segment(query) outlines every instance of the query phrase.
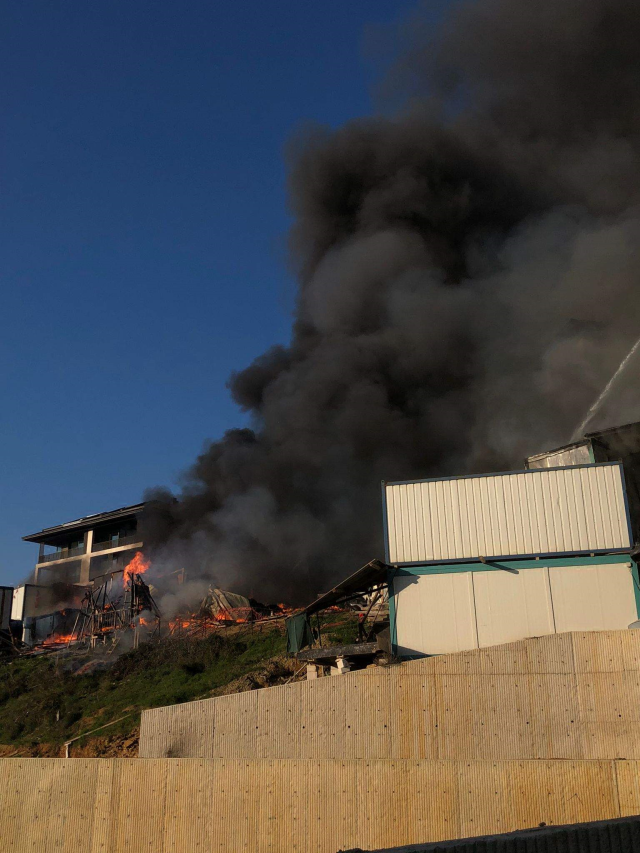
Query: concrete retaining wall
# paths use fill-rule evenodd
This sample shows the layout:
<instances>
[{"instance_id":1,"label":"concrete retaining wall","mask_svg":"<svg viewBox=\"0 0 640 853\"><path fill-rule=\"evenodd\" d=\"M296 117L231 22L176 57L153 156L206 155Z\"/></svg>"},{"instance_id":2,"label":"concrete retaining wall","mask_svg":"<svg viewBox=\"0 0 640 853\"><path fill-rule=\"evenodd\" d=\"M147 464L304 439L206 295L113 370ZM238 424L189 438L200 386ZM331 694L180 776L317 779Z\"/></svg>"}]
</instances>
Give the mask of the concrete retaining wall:
<instances>
[{"instance_id":1,"label":"concrete retaining wall","mask_svg":"<svg viewBox=\"0 0 640 853\"><path fill-rule=\"evenodd\" d=\"M0 848L3 852L74 853L193 853L197 851L251 851L255 853L330 853L354 847L376 848L502 832L536 826L596 820L640 813L639 761L513 761L477 762L447 761L327 761L267 760L5 759L0 761Z\"/></svg>"},{"instance_id":2,"label":"concrete retaining wall","mask_svg":"<svg viewBox=\"0 0 640 853\"><path fill-rule=\"evenodd\" d=\"M430 658L394 666L238 694L147 711L142 714L140 753L142 757L171 757L259 759L274 758L309 759L442 759L452 760L640 758L640 630L553 635L485 649Z\"/></svg>"}]
</instances>

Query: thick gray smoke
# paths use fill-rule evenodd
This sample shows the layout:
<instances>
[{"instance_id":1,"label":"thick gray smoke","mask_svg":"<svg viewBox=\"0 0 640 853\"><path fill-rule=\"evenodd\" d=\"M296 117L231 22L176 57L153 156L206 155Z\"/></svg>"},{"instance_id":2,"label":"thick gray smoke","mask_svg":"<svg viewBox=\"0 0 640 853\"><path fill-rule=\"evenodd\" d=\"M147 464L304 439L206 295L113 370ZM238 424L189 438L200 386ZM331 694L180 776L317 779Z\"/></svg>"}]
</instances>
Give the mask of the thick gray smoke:
<instances>
[{"instance_id":1,"label":"thick gray smoke","mask_svg":"<svg viewBox=\"0 0 640 853\"><path fill-rule=\"evenodd\" d=\"M268 351L229 381L233 397L252 417L253 429L230 431L197 459L177 503L167 497L148 517L149 532L159 561L183 566L224 586L262 598L301 602L374 557L383 557L379 481L520 467L525 454L566 442L638 334L640 309L640 5L636 0L478 0L458 5L435 37L413 38L391 77L408 95L402 115L354 122L335 132L310 130L291 147L290 196L295 219L290 245L300 287L291 344ZM591 426L638 418L640 401L629 379Z\"/></svg>"}]
</instances>

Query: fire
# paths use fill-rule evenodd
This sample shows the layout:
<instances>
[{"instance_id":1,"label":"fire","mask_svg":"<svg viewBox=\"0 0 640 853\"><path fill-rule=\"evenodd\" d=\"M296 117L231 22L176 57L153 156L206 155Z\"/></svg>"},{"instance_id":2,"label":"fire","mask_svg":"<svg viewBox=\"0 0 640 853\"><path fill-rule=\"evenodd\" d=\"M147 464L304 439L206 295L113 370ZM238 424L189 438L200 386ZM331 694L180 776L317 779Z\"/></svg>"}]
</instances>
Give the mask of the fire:
<instances>
[{"instance_id":1,"label":"fire","mask_svg":"<svg viewBox=\"0 0 640 853\"><path fill-rule=\"evenodd\" d=\"M150 561L146 559L141 551L137 551L134 556L124 569L123 578L123 583L125 587L130 581L133 574L143 574L149 569L151 565Z\"/></svg>"},{"instance_id":2,"label":"fire","mask_svg":"<svg viewBox=\"0 0 640 853\"><path fill-rule=\"evenodd\" d=\"M42 645L46 646L50 645L67 644L74 641L78 639L77 635L73 634L66 635L57 635L50 637L46 638L42 643Z\"/></svg>"},{"instance_id":3,"label":"fire","mask_svg":"<svg viewBox=\"0 0 640 853\"><path fill-rule=\"evenodd\" d=\"M169 628L171 635L177 630L183 629L184 630L194 627L196 627L198 623L195 619L178 618L169 621Z\"/></svg>"}]
</instances>

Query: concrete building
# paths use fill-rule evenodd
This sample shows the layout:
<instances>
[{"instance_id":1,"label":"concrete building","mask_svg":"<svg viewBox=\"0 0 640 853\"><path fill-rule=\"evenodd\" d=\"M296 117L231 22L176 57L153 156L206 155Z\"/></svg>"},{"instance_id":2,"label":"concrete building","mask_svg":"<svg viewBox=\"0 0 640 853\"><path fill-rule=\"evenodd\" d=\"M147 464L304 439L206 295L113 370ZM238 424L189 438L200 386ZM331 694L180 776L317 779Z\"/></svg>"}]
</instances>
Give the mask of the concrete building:
<instances>
[{"instance_id":1,"label":"concrete building","mask_svg":"<svg viewBox=\"0 0 640 853\"><path fill-rule=\"evenodd\" d=\"M111 572L121 570L143 545L138 526L144 503L134 505L92 515L44 529L38 532L23 537L24 541L38 543L40 548L33 578L35 584L42 586L54 583L87 584Z\"/></svg>"}]
</instances>

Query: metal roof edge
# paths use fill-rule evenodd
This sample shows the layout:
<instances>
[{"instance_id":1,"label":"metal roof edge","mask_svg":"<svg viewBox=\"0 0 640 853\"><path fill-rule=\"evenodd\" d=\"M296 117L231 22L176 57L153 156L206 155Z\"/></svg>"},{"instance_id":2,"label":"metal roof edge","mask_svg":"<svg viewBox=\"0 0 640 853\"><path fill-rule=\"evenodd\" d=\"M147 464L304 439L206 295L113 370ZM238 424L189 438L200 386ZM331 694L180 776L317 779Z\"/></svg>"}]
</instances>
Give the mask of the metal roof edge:
<instances>
[{"instance_id":1,"label":"metal roof edge","mask_svg":"<svg viewBox=\"0 0 640 853\"><path fill-rule=\"evenodd\" d=\"M365 589L367 583L380 583L386 580L387 571L391 568L387 563L377 559L373 559L353 574L343 580L328 591L320 596L303 610L307 615L311 615L323 609L342 597L351 593L356 594Z\"/></svg>"},{"instance_id":2,"label":"metal roof edge","mask_svg":"<svg viewBox=\"0 0 640 853\"><path fill-rule=\"evenodd\" d=\"M139 514L148 502L141 502L137 504L121 507L114 510L92 514L64 523L43 529L35 533L27 535L22 537L23 541L37 542L41 541L44 537L50 537L77 528L89 527L93 524L112 519L125 515Z\"/></svg>"},{"instance_id":3,"label":"metal roof edge","mask_svg":"<svg viewBox=\"0 0 640 853\"><path fill-rule=\"evenodd\" d=\"M445 477L436 477L420 479L402 480L397 481L387 480L383 480L384 486L392 486L434 482L440 482L463 479L482 478L522 474L531 475L539 475L551 471L579 469L583 468L610 467L617 466L622 468L622 462L616 461L606 461L608 462L586 463L576 465L547 467L538 469L523 469L484 473L474 474L457 475Z\"/></svg>"},{"instance_id":4,"label":"metal roof edge","mask_svg":"<svg viewBox=\"0 0 640 853\"><path fill-rule=\"evenodd\" d=\"M526 457L526 461L542 458L578 447L590 444L590 439L593 434L587 434L583 437L573 442L544 451L533 454Z\"/></svg>"}]
</instances>

